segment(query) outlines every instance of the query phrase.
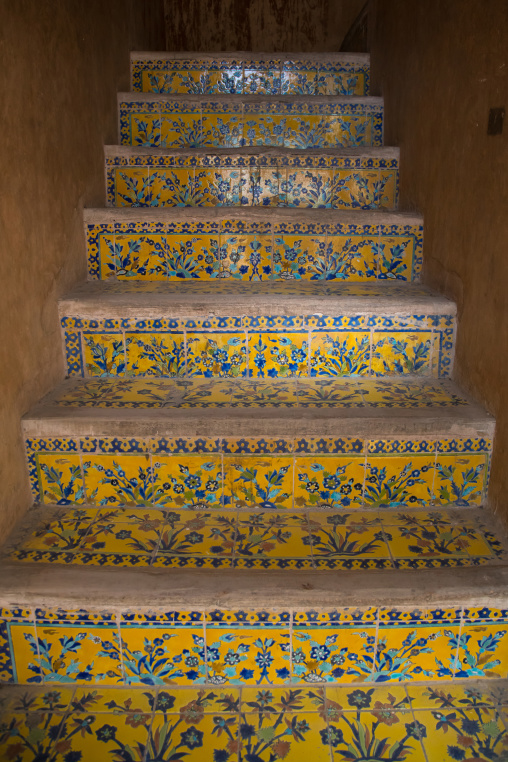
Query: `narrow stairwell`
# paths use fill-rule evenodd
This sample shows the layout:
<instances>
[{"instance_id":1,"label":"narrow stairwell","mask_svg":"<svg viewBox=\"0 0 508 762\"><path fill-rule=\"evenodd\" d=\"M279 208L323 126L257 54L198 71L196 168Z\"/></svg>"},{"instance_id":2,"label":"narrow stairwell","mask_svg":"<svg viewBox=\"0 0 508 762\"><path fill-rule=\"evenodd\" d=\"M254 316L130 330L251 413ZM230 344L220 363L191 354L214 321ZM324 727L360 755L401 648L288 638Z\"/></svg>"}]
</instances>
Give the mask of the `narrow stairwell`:
<instances>
[{"instance_id":1,"label":"narrow stairwell","mask_svg":"<svg viewBox=\"0 0 508 762\"><path fill-rule=\"evenodd\" d=\"M68 378L22 420L34 504L1 551L0 591L0 759L74 762L95 759L147 762L184 759L241 762L376 760L423 762L508 760L508 584L506 532L487 508L489 468L495 421L452 382L457 307L422 284L423 218L398 212L399 149L383 146L383 100L369 96L369 56L287 54L282 60L246 53L215 55L132 54L132 93L118 95L120 145L105 147L106 208L85 211L89 279L58 303Z\"/></svg>"}]
</instances>

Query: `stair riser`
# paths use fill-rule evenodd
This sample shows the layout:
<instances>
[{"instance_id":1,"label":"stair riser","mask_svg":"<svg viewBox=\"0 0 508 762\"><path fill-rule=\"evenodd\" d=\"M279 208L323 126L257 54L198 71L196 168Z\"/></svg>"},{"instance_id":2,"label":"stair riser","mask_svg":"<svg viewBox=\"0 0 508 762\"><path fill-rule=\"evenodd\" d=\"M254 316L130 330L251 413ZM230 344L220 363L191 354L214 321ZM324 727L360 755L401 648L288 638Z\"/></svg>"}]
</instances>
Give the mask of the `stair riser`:
<instances>
[{"instance_id":1,"label":"stair riser","mask_svg":"<svg viewBox=\"0 0 508 762\"><path fill-rule=\"evenodd\" d=\"M231 103L223 102L135 101L119 99L119 124L121 144L141 147L172 148L271 146L302 149L370 146L379 147L383 142L383 105L376 99L375 103L346 103L328 104L264 102L255 104L238 102Z\"/></svg>"},{"instance_id":2,"label":"stair riser","mask_svg":"<svg viewBox=\"0 0 508 762\"><path fill-rule=\"evenodd\" d=\"M152 207L198 206L203 207L228 206L274 206L308 208L329 208L352 210L396 209L398 196L398 168L322 169L318 168L296 169L281 165L274 168L227 168L225 161L221 165L183 168L170 166L176 162L159 163L158 167L107 166L107 202L109 206Z\"/></svg>"},{"instance_id":3,"label":"stair riser","mask_svg":"<svg viewBox=\"0 0 508 762\"><path fill-rule=\"evenodd\" d=\"M357 315L338 317L299 316L289 317L278 316L191 318L155 318L142 320L107 318L96 320L63 316L62 323L67 361L67 373L71 376L187 376L268 378L298 376L302 377L359 375L374 376L416 374L420 376L449 377L452 370L455 327L455 318L451 315L380 316Z\"/></svg>"},{"instance_id":4,"label":"stair riser","mask_svg":"<svg viewBox=\"0 0 508 762\"><path fill-rule=\"evenodd\" d=\"M208 281L217 278L230 278L248 281L297 279L314 280L318 279L360 281L379 279L395 279L418 282L422 266L423 224L318 224L254 222L226 219L216 222L127 222L89 223L85 226L89 278L103 280L113 277L123 280L172 281L190 278Z\"/></svg>"},{"instance_id":5,"label":"stair riser","mask_svg":"<svg viewBox=\"0 0 508 762\"><path fill-rule=\"evenodd\" d=\"M36 503L167 506L203 510L203 506L231 509L293 510L309 507L353 511L363 508L444 505L457 502L461 505L480 505L486 498L492 440L477 436L459 438L432 436L408 438L304 438L187 438L165 437L139 438L132 423L133 436L106 437L81 435L26 438L26 446L33 499ZM85 419L80 426L85 433L87 424Z\"/></svg>"},{"instance_id":6,"label":"stair riser","mask_svg":"<svg viewBox=\"0 0 508 762\"><path fill-rule=\"evenodd\" d=\"M155 59L149 60L134 60L131 66L133 91L172 94L215 94L276 95L300 95L363 96L369 94L369 64L365 62L351 63L332 62L318 63L311 61L228 61L204 59L165 60Z\"/></svg>"},{"instance_id":7,"label":"stair riser","mask_svg":"<svg viewBox=\"0 0 508 762\"><path fill-rule=\"evenodd\" d=\"M210 685L221 686L272 684L289 687L293 683L357 684L361 682L407 683L420 680L435 682L437 688L444 681L454 678L504 678L508 676L507 610L468 608L458 604L446 609L412 611L372 607L365 610L303 611L223 610L152 612L129 610L108 612L16 609L3 609L0 624L0 679L4 682L30 682L117 685L161 685L172 683L176 686Z\"/></svg>"}]
</instances>

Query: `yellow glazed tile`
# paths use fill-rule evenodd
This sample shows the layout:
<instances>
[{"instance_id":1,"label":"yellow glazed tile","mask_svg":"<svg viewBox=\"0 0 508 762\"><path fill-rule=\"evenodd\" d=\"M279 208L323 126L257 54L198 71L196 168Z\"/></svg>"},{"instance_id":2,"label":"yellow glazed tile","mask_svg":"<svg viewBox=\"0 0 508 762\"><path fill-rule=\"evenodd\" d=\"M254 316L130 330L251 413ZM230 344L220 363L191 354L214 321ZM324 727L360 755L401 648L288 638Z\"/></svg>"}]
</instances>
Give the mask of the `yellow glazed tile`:
<instances>
[{"instance_id":1,"label":"yellow glazed tile","mask_svg":"<svg viewBox=\"0 0 508 762\"><path fill-rule=\"evenodd\" d=\"M149 172L148 168L123 167L115 172L115 206L120 207L144 204L148 198L150 193L150 187Z\"/></svg>"},{"instance_id":2,"label":"yellow glazed tile","mask_svg":"<svg viewBox=\"0 0 508 762\"><path fill-rule=\"evenodd\" d=\"M201 116L198 110L196 113L177 113L171 114L167 113L163 113L161 117L161 134L160 143L161 147L174 148L195 148L201 146L203 137L202 133Z\"/></svg>"},{"instance_id":3,"label":"yellow glazed tile","mask_svg":"<svg viewBox=\"0 0 508 762\"><path fill-rule=\"evenodd\" d=\"M377 243L377 238L373 238L361 236L329 236L327 245L328 261L328 270L329 276L347 278L348 282L355 282L376 279L377 275L375 247Z\"/></svg>"},{"instance_id":4,"label":"yellow glazed tile","mask_svg":"<svg viewBox=\"0 0 508 762\"><path fill-rule=\"evenodd\" d=\"M488 458L487 454L479 455L448 455L438 454L434 491L436 503L443 505L456 502L460 505L477 505L481 504L484 492L487 474L487 466Z\"/></svg>"},{"instance_id":5,"label":"yellow glazed tile","mask_svg":"<svg viewBox=\"0 0 508 762\"><path fill-rule=\"evenodd\" d=\"M325 627L315 628L307 627L299 629L294 627L292 637L292 681L309 683L350 682L368 679L371 672L376 640L375 627L360 630L349 627L341 629L336 627L331 630Z\"/></svg>"},{"instance_id":6,"label":"yellow glazed tile","mask_svg":"<svg viewBox=\"0 0 508 762\"><path fill-rule=\"evenodd\" d=\"M165 246L165 236L154 234L147 236L131 234L129 235L115 235L113 250L109 244L107 252L103 252L101 245L101 265L103 269L107 266L110 271L109 275L115 275L120 280L128 280L134 278L138 280L162 280L166 279Z\"/></svg>"},{"instance_id":7,"label":"yellow glazed tile","mask_svg":"<svg viewBox=\"0 0 508 762\"><path fill-rule=\"evenodd\" d=\"M219 267L219 236L185 236L181 235L170 235L166 236L165 257L165 270L168 281L179 282L183 279L201 279L206 280L210 278L212 273Z\"/></svg>"},{"instance_id":8,"label":"yellow glazed tile","mask_svg":"<svg viewBox=\"0 0 508 762\"><path fill-rule=\"evenodd\" d=\"M333 177L334 196L332 204L334 208L345 209L357 208L358 205L363 208L374 208L377 198L375 190L378 179L378 171L359 171L355 169L341 169L335 171Z\"/></svg>"},{"instance_id":9,"label":"yellow glazed tile","mask_svg":"<svg viewBox=\"0 0 508 762\"><path fill-rule=\"evenodd\" d=\"M280 527L274 526L239 526L235 547L235 557L260 557L289 558L310 557L311 553L309 532L305 527L291 526Z\"/></svg>"},{"instance_id":10,"label":"yellow glazed tile","mask_svg":"<svg viewBox=\"0 0 508 762\"><path fill-rule=\"evenodd\" d=\"M333 714L335 709L354 712L359 708L368 711L375 708L377 702L385 706L388 711L402 711L411 709L405 686L393 685L387 687L363 685L357 687L361 690L359 694L355 693L355 688L343 686L334 687L327 685L325 690L326 698L325 704L330 706L330 719L333 720ZM363 703L367 706L361 707L357 706Z\"/></svg>"},{"instance_id":11,"label":"yellow glazed tile","mask_svg":"<svg viewBox=\"0 0 508 762\"><path fill-rule=\"evenodd\" d=\"M208 762L212 759L236 759L240 743L238 736L238 730L239 718L234 715L224 715L218 712L216 716L211 716L203 713L201 707L190 706L185 712L182 708L179 715L156 713L151 730L151 744L156 755L152 759L167 759L167 755L160 755L159 750L163 747L183 759L187 758L193 762Z\"/></svg>"},{"instance_id":12,"label":"yellow glazed tile","mask_svg":"<svg viewBox=\"0 0 508 762\"><path fill-rule=\"evenodd\" d=\"M174 377L185 375L185 347L183 334L174 333L140 333L130 334L126 333L127 362L127 372L136 375L149 375Z\"/></svg>"},{"instance_id":13,"label":"yellow glazed tile","mask_svg":"<svg viewBox=\"0 0 508 762\"><path fill-rule=\"evenodd\" d=\"M194 170L177 168L171 169L169 167L162 170L150 170L149 183L149 197L145 205L156 206L179 206L191 203L189 196L194 186Z\"/></svg>"},{"instance_id":14,"label":"yellow glazed tile","mask_svg":"<svg viewBox=\"0 0 508 762\"><path fill-rule=\"evenodd\" d=\"M308 349L308 333L286 333L282 336L272 333L249 334L249 374L253 377L286 377L298 375L307 375Z\"/></svg>"},{"instance_id":15,"label":"yellow glazed tile","mask_svg":"<svg viewBox=\"0 0 508 762\"><path fill-rule=\"evenodd\" d=\"M456 678L506 678L508 674L508 630L505 624L489 624L465 623L462 628L458 652Z\"/></svg>"},{"instance_id":16,"label":"yellow glazed tile","mask_svg":"<svg viewBox=\"0 0 508 762\"><path fill-rule=\"evenodd\" d=\"M291 508L293 501L293 461L291 457L280 456L275 458L249 457L224 458L225 488L233 503L241 507L253 507L258 506L266 509Z\"/></svg>"},{"instance_id":17,"label":"yellow glazed tile","mask_svg":"<svg viewBox=\"0 0 508 762\"><path fill-rule=\"evenodd\" d=\"M386 627L380 626L378 636L376 657L373 672L377 681L381 680L391 682L432 679L433 680L446 680L452 677L456 664L457 642L460 627L444 624L440 627L425 626L417 623L413 626L398 626Z\"/></svg>"},{"instance_id":18,"label":"yellow glazed tile","mask_svg":"<svg viewBox=\"0 0 508 762\"><path fill-rule=\"evenodd\" d=\"M289 116L286 120L284 139L284 145L287 147L303 149L321 147L328 145L327 136L330 122L328 116L311 115L304 113L297 115Z\"/></svg>"},{"instance_id":19,"label":"yellow glazed tile","mask_svg":"<svg viewBox=\"0 0 508 762\"><path fill-rule=\"evenodd\" d=\"M364 502L370 507L395 507L399 505L407 505L412 508L432 503L433 497L434 469L435 457L431 455L391 456L383 456L375 457L368 455L366 468Z\"/></svg>"},{"instance_id":20,"label":"yellow glazed tile","mask_svg":"<svg viewBox=\"0 0 508 762\"><path fill-rule=\"evenodd\" d=\"M370 333L360 331L350 332L313 332L311 341L310 366L312 375L319 376L344 376L368 374L370 367Z\"/></svg>"},{"instance_id":21,"label":"yellow glazed tile","mask_svg":"<svg viewBox=\"0 0 508 762\"><path fill-rule=\"evenodd\" d=\"M208 680L216 685L227 684L254 684L266 682L286 682L289 676L290 656L290 644L289 631L285 629L245 629L239 628L230 630L207 625L206 632Z\"/></svg>"},{"instance_id":22,"label":"yellow glazed tile","mask_svg":"<svg viewBox=\"0 0 508 762\"><path fill-rule=\"evenodd\" d=\"M183 395L179 404L180 407L213 406L221 406L230 403L233 395L237 388L232 381L220 379L203 379L195 377L188 380Z\"/></svg>"},{"instance_id":23,"label":"yellow glazed tile","mask_svg":"<svg viewBox=\"0 0 508 762\"><path fill-rule=\"evenodd\" d=\"M190 69L183 71L171 72L165 73L163 82L166 86L165 92L179 94L197 94L202 92L201 80L203 73L201 70ZM143 92L149 92L143 88ZM146 81L143 78L143 83Z\"/></svg>"},{"instance_id":24,"label":"yellow glazed tile","mask_svg":"<svg viewBox=\"0 0 508 762\"><path fill-rule=\"evenodd\" d=\"M202 195L200 205L211 206L238 206L241 202L241 197L245 195L245 187L247 183L246 179L247 175L241 168L233 169L229 169L214 166L206 168L202 170L196 170L196 183Z\"/></svg>"},{"instance_id":25,"label":"yellow glazed tile","mask_svg":"<svg viewBox=\"0 0 508 762\"><path fill-rule=\"evenodd\" d=\"M9 712L0 716L0 761L5 762L14 760L18 762L31 762L38 759L55 759L67 751L71 748L71 741L67 740L68 735L65 716L57 713L32 713L28 714Z\"/></svg>"},{"instance_id":26,"label":"yellow glazed tile","mask_svg":"<svg viewBox=\"0 0 508 762\"><path fill-rule=\"evenodd\" d=\"M65 712L69 705L75 691L75 687L58 687L55 691L47 686L30 684L30 686L22 685L12 686L0 693L0 717L8 711L20 715L27 715L36 712Z\"/></svg>"},{"instance_id":27,"label":"yellow glazed tile","mask_svg":"<svg viewBox=\"0 0 508 762\"><path fill-rule=\"evenodd\" d=\"M204 146L227 147L238 147L243 144L244 126L242 117L240 115L224 114L215 114L203 113L202 118L202 140L201 144Z\"/></svg>"},{"instance_id":28,"label":"yellow glazed tile","mask_svg":"<svg viewBox=\"0 0 508 762\"><path fill-rule=\"evenodd\" d=\"M173 700L171 711L179 712L181 716L188 716L189 720L193 715L197 718L203 714L235 714L239 712L240 704L240 688L228 687L224 689L211 688L187 688L173 691L170 695Z\"/></svg>"},{"instance_id":29,"label":"yellow glazed tile","mask_svg":"<svg viewBox=\"0 0 508 762\"><path fill-rule=\"evenodd\" d=\"M363 400L362 395L357 386L357 380L350 380L331 377L324 377L309 379L299 377L297 382L298 398L298 402L299 406L308 407L324 407L331 406L352 407L358 407L363 406Z\"/></svg>"},{"instance_id":30,"label":"yellow glazed tile","mask_svg":"<svg viewBox=\"0 0 508 762\"><path fill-rule=\"evenodd\" d=\"M244 145L249 146L283 146L286 124L286 118L281 115L265 115L261 116L247 113L244 116L245 121L243 137Z\"/></svg>"},{"instance_id":31,"label":"yellow glazed tile","mask_svg":"<svg viewBox=\"0 0 508 762\"><path fill-rule=\"evenodd\" d=\"M324 689L320 687L299 687L285 688L273 686L260 686L253 687L245 686L242 690L242 708L244 712L251 712L256 711L260 714L294 714L304 712L313 712L322 710L325 699Z\"/></svg>"},{"instance_id":32,"label":"yellow glazed tile","mask_svg":"<svg viewBox=\"0 0 508 762\"><path fill-rule=\"evenodd\" d=\"M412 374L429 375L431 366L432 340L432 332L411 333L409 330L404 332L382 333L374 333L373 337L372 360L372 372L377 375L392 374Z\"/></svg>"},{"instance_id":33,"label":"yellow glazed tile","mask_svg":"<svg viewBox=\"0 0 508 762\"><path fill-rule=\"evenodd\" d=\"M460 710L442 711L414 711L415 720L420 727L422 739L429 760L439 760L445 762L452 762L456 760L473 760L502 759L508 745L506 727L499 713L495 709L485 708L474 710L462 708Z\"/></svg>"},{"instance_id":34,"label":"yellow glazed tile","mask_svg":"<svg viewBox=\"0 0 508 762\"><path fill-rule=\"evenodd\" d=\"M161 138L161 119L159 114L143 113L138 114L132 114L130 117L130 145L141 147L159 147Z\"/></svg>"},{"instance_id":35,"label":"yellow glazed tile","mask_svg":"<svg viewBox=\"0 0 508 762\"><path fill-rule=\"evenodd\" d=\"M364 399L365 403L374 407L426 407L430 401L430 397L426 386L422 387L405 382L397 383L393 382L387 383L384 379L368 378L363 378L358 380L358 385Z\"/></svg>"},{"instance_id":36,"label":"yellow glazed tile","mask_svg":"<svg viewBox=\"0 0 508 762\"><path fill-rule=\"evenodd\" d=\"M326 523L321 524L320 528L311 526L312 553L315 559L336 558L346 559L365 558L390 558L388 546L380 527L371 527L361 520L354 524L354 516L335 514L326 518Z\"/></svg>"},{"instance_id":37,"label":"yellow glazed tile","mask_svg":"<svg viewBox=\"0 0 508 762\"><path fill-rule=\"evenodd\" d=\"M37 634L39 643L41 672L44 682L68 682L85 683L89 682L114 685L123 682L123 675L118 630L115 626L95 627L87 623L82 625L57 624L53 626L37 626Z\"/></svg>"},{"instance_id":38,"label":"yellow glazed tile","mask_svg":"<svg viewBox=\"0 0 508 762\"><path fill-rule=\"evenodd\" d=\"M248 197L248 203L258 206L284 206L286 203L286 191L285 187L286 167L251 167L243 171L242 179L244 180L244 191L243 196Z\"/></svg>"},{"instance_id":39,"label":"yellow glazed tile","mask_svg":"<svg viewBox=\"0 0 508 762\"><path fill-rule=\"evenodd\" d=\"M400 528L392 526L387 528L390 549L394 558L413 557L423 558L457 556L493 556L492 551L474 527L459 524L455 526L445 527L440 530L428 525L420 527L413 526Z\"/></svg>"},{"instance_id":40,"label":"yellow glazed tile","mask_svg":"<svg viewBox=\"0 0 508 762\"><path fill-rule=\"evenodd\" d=\"M153 501L153 482L149 455L94 455L84 458L84 469L88 503L96 504L150 505Z\"/></svg>"},{"instance_id":41,"label":"yellow glazed tile","mask_svg":"<svg viewBox=\"0 0 508 762\"><path fill-rule=\"evenodd\" d=\"M307 208L324 207L328 207L332 206L333 174L331 169L309 169L305 170L295 169L288 167L287 176L287 205Z\"/></svg>"},{"instance_id":42,"label":"yellow glazed tile","mask_svg":"<svg viewBox=\"0 0 508 762\"><path fill-rule=\"evenodd\" d=\"M302 236L287 235L285 233L275 237L273 257L274 265L274 277L283 279L300 278L310 279L317 274L323 275L327 272L325 258L320 248L320 239L308 235Z\"/></svg>"},{"instance_id":43,"label":"yellow glazed tile","mask_svg":"<svg viewBox=\"0 0 508 762\"><path fill-rule=\"evenodd\" d=\"M284 406L293 406L297 404L298 397L296 390L296 385L294 380L270 382L271 381L252 381L242 383L242 385L234 389L231 399L231 404L236 407L248 406L257 407L273 406L277 407Z\"/></svg>"},{"instance_id":44,"label":"yellow glazed tile","mask_svg":"<svg viewBox=\"0 0 508 762\"><path fill-rule=\"evenodd\" d=\"M268 714L245 712L242 716L242 725L252 730L252 734L242 738L241 758L246 760L253 759L265 762L276 759L284 759L288 762L304 762L311 759L315 762L330 762L330 752L327 740L327 723L319 714L302 712L294 715L283 715L279 720Z\"/></svg>"},{"instance_id":45,"label":"yellow glazed tile","mask_svg":"<svg viewBox=\"0 0 508 762\"><path fill-rule=\"evenodd\" d=\"M325 135L326 145L335 146L341 146L352 148L364 145L368 146L372 144L373 139L372 128L372 117L365 115L344 115L335 117L328 117L327 129Z\"/></svg>"},{"instance_id":46,"label":"yellow glazed tile","mask_svg":"<svg viewBox=\"0 0 508 762\"><path fill-rule=\"evenodd\" d=\"M151 706L147 694L142 691L136 691L123 687L103 687L97 688L90 686L90 688L76 688L71 705L71 710L73 714L96 712L117 714L126 713L138 715L151 715Z\"/></svg>"},{"instance_id":47,"label":"yellow glazed tile","mask_svg":"<svg viewBox=\"0 0 508 762\"><path fill-rule=\"evenodd\" d=\"M238 377L244 375L246 366L246 345L245 334L240 333L202 334L187 333L187 373L192 376L200 376L211 375L215 377Z\"/></svg>"},{"instance_id":48,"label":"yellow glazed tile","mask_svg":"<svg viewBox=\"0 0 508 762\"><path fill-rule=\"evenodd\" d=\"M177 628L152 626L146 627L138 627L122 625L122 654L126 683L131 685L138 684L162 684L191 685L198 680L202 682L205 675L204 641L202 628Z\"/></svg>"},{"instance_id":49,"label":"yellow glazed tile","mask_svg":"<svg viewBox=\"0 0 508 762\"><path fill-rule=\"evenodd\" d=\"M85 502L84 487L79 455L60 453L37 453L37 459L38 463L40 491L43 503L75 503L79 504Z\"/></svg>"},{"instance_id":50,"label":"yellow glazed tile","mask_svg":"<svg viewBox=\"0 0 508 762\"><path fill-rule=\"evenodd\" d=\"M129 522L125 523L118 519L100 518L90 529L80 545L80 550L84 551L108 553L122 553L126 554L139 552L150 553L157 549L160 535L164 523L163 519L154 519L141 513L136 521L131 518Z\"/></svg>"},{"instance_id":51,"label":"yellow glazed tile","mask_svg":"<svg viewBox=\"0 0 508 762\"><path fill-rule=\"evenodd\" d=\"M239 279L249 281L258 281L268 279L271 273L271 238L263 235L239 235L227 236L223 234L221 238L220 267L218 277Z\"/></svg>"},{"instance_id":52,"label":"yellow glazed tile","mask_svg":"<svg viewBox=\"0 0 508 762\"><path fill-rule=\"evenodd\" d=\"M299 507L342 508L348 509L360 507L363 503L364 463L364 457L347 457L319 456L321 457L298 457L295 466L295 505Z\"/></svg>"},{"instance_id":53,"label":"yellow glazed tile","mask_svg":"<svg viewBox=\"0 0 508 762\"><path fill-rule=\"evenodd\" d=\"M261 532L268 530L276 533L289 527L299 527L302 529L308 529L308 521L306 513L274 513L261 510L257 512L250 512L238 511L238 531L244 531L249 528L254 528Z\"/></svg>"},{"instance_id":54,"label":"yellow glazed tile","mask_svg":"<svg viewBox=\"0 0 508 762\"><path fill-rule=\"evenodd\" d=\"M20 683L28 683L29 680L38 680L40 673L35 626L28 622L11 622L9 625L9 630L11 645L11 652L15 670L16 678Z\"/></svg>"},{"instance_id":55,"label":"yellow glazed tile","mask_svg":"<svg viewBox=\"0 0 508 762\"><path fill-rule=\"evenodd\" d=\"M314 95L316 92L316 83L317 69L306 69L305 71L291 70L283 70L281 74L281 90L282 94L294 95L305 94Z\"/></svg>"},{"instance_id":56,"label":"yellow glazed tile","mask_svg":"<svg viewBox=\"0 0 508 762\"><path fill-rule=\"evenodd\" d=\"M235 529L236 517L232 514L218 514L209 518L203 518L202 514L197 513L185 522L168 522L163 530L158 554L165 554L193 556L229 557L233 554L236 533Z\"/></svg>"},{"instance_id":57,"label":"yellow glazed tile","mask_svg":"<svg viewBox=\"0 0 508 762\"><path fill-rule=\"evenodd\" d=\"M397 188L398 182L398 175L397 171L392 169L393 170L380 170L377 180L379 184L380 192L379 194L372 194L374 198L378 201L380 207L388 210L397 208L398 198Z\"/></svg>"},{"instance_id":58,"label":"yellow glazed tile","mask_svg":"<svg viewBox=\"0 0 508 762\"><path fill-rule=\"evenodd\" d=\"M222 463L219 455L180 455L176 454L171 456L154 456L154 466L155 502L160 505L166 505L174 509L187 508L193 508L197 510L206 510L208 504L221 503L222 499Z\"/></svg>"},{"instance_id":59,"label":"yellow glazed tile","mask_svg":"<svg viewBox=\"0 0 508 762\"><path fill-rule=\"evenodd\" d=\"M26 539L22 543L23 549L53 550L72 550L78 547L90 525L90 521L75 521L55 520L42 525Z\"/></svg>"},{"instance_id":60,"label":"yellow glazed tile","mask_svg":"<svg viewBox=\"0 0 508 762\"><path fill-rule=\"evenodd\" d=\"M492 706L496 703L488 688L481 688L476 684L470 686L466 683L456 684L422 685L408 685L407 690L413 709L421 709L446 710L454 706L466 709L476 706Z\"/></svg>"},{"instance_id":61,"label":"yellow glazed tile","mask_svg":"<svg viewBox=\"0 0 508 762\"><path fill-rule=\"evenodd\" d=\"M403 278L409 281L412 279L413 267L414 241L412 237L396 236L397 237L383 238L379 241L377 261L378 269L379 274L391 278Z\"/></svg>"},{"instance_id":62,"label":"yellow glazed tile","mask_svg":"<svg viewBox=\"0 0 508 762\"><path fill-rule=\"evenodd\" d=\"M94 247L87 239L87 248L88 258L93 253L92 248L98 250L100 265L100 278L103 280L116 275L117 257L115 250L115 235L98 235L99 245ZM121 251L120 254L122 261L126 261L128 257L128 252Z\"/></svg>"},{"instance_id":63,"label":"yellow glazed tile","mask_svg":"<svg viewBox=\"0 0 508 762\"><path fill-rule=\"evenodd\" d=\"M104 758L103 754L108 754L108 758L113 759L121 749L123 754L128 749L141 749L146 746L151 718L151 714L143 714L139 716L128 713L124 715L107 713L103 714L92 715L84 721L81 716L75 717L71 716L68 722L69 728L76 732L71 738L69 733L68 743L64 747L70 755L74 754L80 754L80 759L99 759Z\"/></svg>"},{"instance_id":64,"label":"yellow glazed tile","mask_svg":"<svg viewBox=\"0 0 508 762\"><path fill-rule=\"evenodd\" d=\"M83 346L84 362L88 376L120 376L125 374L125 355L123 337L120 333L112 333L104 334L83 332Z\"/></svg>"}]
</instances>

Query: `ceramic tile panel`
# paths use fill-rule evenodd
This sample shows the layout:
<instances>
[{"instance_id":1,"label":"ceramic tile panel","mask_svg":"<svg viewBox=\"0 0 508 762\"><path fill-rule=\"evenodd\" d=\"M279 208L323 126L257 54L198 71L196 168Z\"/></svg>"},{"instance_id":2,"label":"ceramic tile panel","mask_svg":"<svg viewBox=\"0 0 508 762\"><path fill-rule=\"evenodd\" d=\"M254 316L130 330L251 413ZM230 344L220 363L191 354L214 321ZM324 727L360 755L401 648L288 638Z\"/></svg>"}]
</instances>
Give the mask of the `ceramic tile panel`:
<instances>
[{"instance_id":1,"label":"ceramic tile panel","mask_svg":"<svg viewBox=\"0 0 508 762\"><path fill-rule=\"evenodd\" d=\"M195 156L165 154L158 156L133 156L120 162L114 157L106 157L107 183L107 200L109 206L230 206L273 205L293 207L324 207L350 210L361 209L395 209L397 205L398 181L398 159L352 159L344 157L329 157L289 155L281 156ZM403 242L390 247L390 256L401 256L401 247L407 248ZM450 338L443 341L442 352L445 359L450 355Z\"/></svg>"}]
</instances>

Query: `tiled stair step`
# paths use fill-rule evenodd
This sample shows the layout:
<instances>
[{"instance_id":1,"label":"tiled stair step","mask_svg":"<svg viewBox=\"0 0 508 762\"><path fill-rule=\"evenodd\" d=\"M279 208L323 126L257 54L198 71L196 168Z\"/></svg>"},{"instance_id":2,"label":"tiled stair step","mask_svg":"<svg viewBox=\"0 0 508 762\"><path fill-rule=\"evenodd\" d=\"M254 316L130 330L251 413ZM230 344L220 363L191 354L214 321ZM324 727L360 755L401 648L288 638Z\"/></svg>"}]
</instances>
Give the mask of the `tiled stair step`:
<instances>
[{"instance_id":1,"label":"tiled stair step","mask_svg":"<svg viewBox=\"0 0 508 762\"><path fill-rule=\"evenodd\" d=\"M87 282L59 301L59 306L69 375L95 376L112 375L206 376L267 378L296 376L390 375L394 374L445 377L452 372L455 329L455 304L419 285L389 282L356 284L322 281L244 283L230 280L205 283L183 281L179 283Z\"/></svg>"},{"instance_id":2,"label":"tiled stair step","mask_svg":"<svg viewBox=\"0 0 508 762\"><path fill-rule=\"evenodd\" d=\"M462 395L451 382L370 379L241 381L202 379L184 380L147 378L141 379L112 379L68 380L27 415L23 422L33 500L38 503L169 506L187 509L297 510L318 508L354 512L378 507L479 506L486 497L494 421L487 413Z\"/></svg>"},{"instance_id":3,"label":"tiled stair step","mask_svg":"<svg viewBox=\"0 0 508 762\"><path fill-rule=\"evenodd\" d=\"M87 209L84 213L89 278L151 281L193 279L236 279L245 281L274 280L337 280L358 281L378 279L395 279L414 282L420 279L423 242L423 220L422 216L389 212L348 212L322 209L302 210L279 208L209 209L180 207L157 209Z\"/></svg>"},{"instance_id":4,"label":"tiled stair step","mask_svg":"<svg viewBox=\"0 0 508 762\"><path fill-rule=\"evenodd\" d=\"M305 151L281 148L193 149L163 149L122 146L105 146L107 206L255 206L324 207L348 210L397 209L399 148L326 149L309 149Z\"/></svg>"},{"instance_id":5,"label":"tiled stair step","mask_svg":"<svg viewBox=\"0 0 508 762\"><path fill-rule=\"evenodd\" d=\"M405 762L450 761L462 750L466 738L470 739L467 749L483 760L480 750L506 745L508 702L506 681L468 681L464 684L444 682L437 686L431 683L386 688L376 685L312 686L302 683L282 688L270 686L189 688L174 685L114 687L59 686L56 692L37 686L6 686L0 693L0 725L5 729L0 739L5 745L6 759L11 760L22 751L32 760L33 736L39 749L66 748L68 759L100 759L105 752L113 760L119 747L146 749L146 762L167 758L174 747L196 759L205 758L205 749L212 759L236 761L238 748L243 761L259 751L258 760L281 759L281 754L324 762L337 759L342 751L349 760L352 747L358 756L363 752L361 738L367 738L379 747L402 749ZM436 718L454 714L454 729ZM475 736L463 736L462 725L475 728ZM75 733L85 719L87 733ZM377 719L383 709L386 713L383 720ZM216 727L225 728L219 737Z\"/></svg>"},{"instance_id":6,"label":"tiled stair step","mask_svg":"<svg viewBox=\"0 0 508 762\"><path fill-rule=\"evenodd\" d=\"M457 691L465 681L486 677L494 688L508 675L508 570L503 560L505 543L492 536L476 514L448 524L446 514L403 514L395 525L378 517L375 542L401 548L410 544L428 554L423 560L416 550L406 551L415 568L391 561L377 568L365 558L351 559L353 548L369 542L369 526L341 524L331 514L307 525L309 542L335 543L352 536L349 562L341 572L333 561L319 568L294 566L283 557L260 571L267 556L275 560L274 546L303 545L302 524L276 519L271 526L256 523L260 514L234 518L233 523L244 520L240 530L229 530L226 512L207 518L195 513L182 519L182 512L108 508L97 510L35 508L5 548L0 581L0 678L7 682L82 683L104 686L146 685L230 688L236 686L293 687L311 683L318 695L322 684L337 688L354 683L367 694L373 683L390 682L383 699L389 704L406 683L414 691L420 681L430 681L433 689ZM171 554L167 544L209 545L208 560L225 561L218 548L227 545L228 531L234 533L233 546L239 547L263 533L272 538L250 568L190 562L191 553ZM445 559L437 553L430 559L429 546L436 537L449 544L452 535L460 552ZM154 541L160 552L121 551L143 535L145 543ZM473 554L482 543L496 549L491 560ZM78 547L88 539L90 547L83 553ZM62 550L75 540L78 550Z\"/></svg>"},{"instance_id":7,"label":"tiled stair step","mask_svg":"<svg viewBox=\"0 0 508 762\"><path fill-rule=\"evenodd\" d=\"M132 93L118 93L118 101L120 141L123 145L174 148L264 146L282 146L299 149L333 147L381 146L383 142L383 99L378 97L294 96L263 96L225 95L216 100L194 95L164 95Z\"/></svg>"},{"instance_id":8,"label":"tiled stair step","mask_svg":"<svg viewBox=\"0 0 508 762\"><path fill-rule=\"evenodd\" d=\"M131 90L138 92L205 94L245 94L278 95L283 94L328 95L369 95L370 59L368 54L349 53L311 54L294 53L270 54L241 52L229 53L204 53L132 52L131 57Z\"/></svg>"}]
</instances>

